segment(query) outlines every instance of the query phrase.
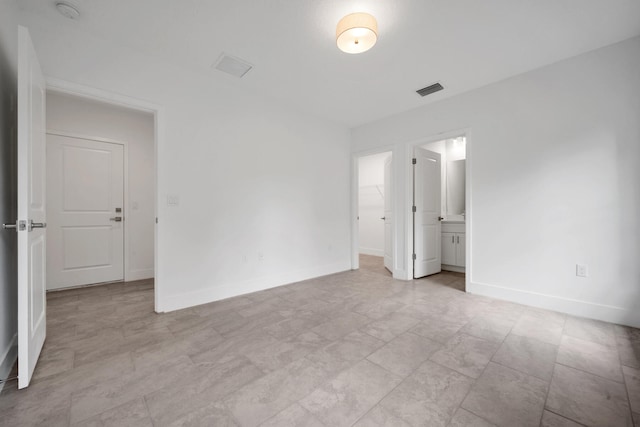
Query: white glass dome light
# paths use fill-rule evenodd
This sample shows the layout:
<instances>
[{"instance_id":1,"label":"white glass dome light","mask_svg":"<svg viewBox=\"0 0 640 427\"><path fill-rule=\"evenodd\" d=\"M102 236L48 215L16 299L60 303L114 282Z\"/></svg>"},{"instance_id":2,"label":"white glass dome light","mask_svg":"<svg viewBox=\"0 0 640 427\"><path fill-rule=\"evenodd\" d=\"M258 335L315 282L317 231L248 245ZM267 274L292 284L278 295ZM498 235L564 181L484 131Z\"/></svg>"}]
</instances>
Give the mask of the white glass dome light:
<instances>
[{"instance_id":1,"label":"white glass dome light","mask_svg":"<svg viewBox=\"0 0 640 427\"><path fill-rule=\"evenodd\" d=\"M75 20L80 17L80 13L78 9L72 4L68 2L64 1L58 1L55 5L59 13L65 17L69 19Z\"/></svg>"},{"instance_id":2,"label":"white glass dome light","mask_svg":"<svg viewBox=\"0 0 640 427\"><path fill-rule=\"evenodd\" d=\"M377 38L377 21L372 15L360 12L347 15L340 20L336 29L336 41L339 49L347 53L355 54L365 52L375 45Z\"/></svg>"}]
</instances>

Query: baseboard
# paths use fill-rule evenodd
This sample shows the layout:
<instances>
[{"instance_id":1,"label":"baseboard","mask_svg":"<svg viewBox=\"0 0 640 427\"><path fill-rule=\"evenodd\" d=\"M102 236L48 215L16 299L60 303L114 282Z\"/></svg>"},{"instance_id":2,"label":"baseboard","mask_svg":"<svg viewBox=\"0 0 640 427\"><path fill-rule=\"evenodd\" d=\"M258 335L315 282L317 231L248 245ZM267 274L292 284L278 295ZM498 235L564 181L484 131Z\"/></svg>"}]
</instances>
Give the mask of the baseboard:
<instances>
[{"instance_id":1,"label":"baseboard","mask_svg":"<svg viewBox=\"0 0 640 427\"><path fill-rule=\"evenodd\" d=\"M448 271L462 273L466 273L466 271L465 267L463 267L448 265L443 264L442 263L441 268L443 271Z\"/></svg>"},{"instance_id":2,"label":"baseboard","mask_svg":"<svg viewBox=\"0 0 640 427\"><path fill-rule=\"evenodd\" d=\"M133 281L142 280L146 279L153 278L155 273L153 268L147 269L131 270L125 274L125 281Z\"/></svg>"},{"instance_id":3,"label":"baseboard","mask_svg":"<svg viewBox=\"0 0 640 427\"><path fill-rule=\"evenodd\" d=\"M212 302L245 294L272 288L331 274L351 270L351 265L350 260L342 262L334 263L312 268L297 270L278 275L257 279L240 282L229 283L197 291L182 294L170 295L161 294L163 301L158 301L158 312L168 312Z\"/></svg>"},{"instance_id":4,"label":"baseboard","mask_svg":"<svg viewBox=\"0 0 640 427\"><path fill-rule=\"evenodd\" d=\"M384 250L372 248L359 247L359 253L361 254L375 256L384 257Z\"/></svg>"},{"instance_id":5,"label":"baseboard","mask_svg":"<svg viewBox=\"0 0 640 427\"><path fill-rule=\"evenodd\" d=\"M576 316L594 319L619 324L640 328L640 313L636 310L573 299L504 287L482 283L474 282L470 282L468 287L467 292L536 307L560 312Z\"/></svg>"},{"instance_id":6,"label":"baseboard","mask_svg":"<svg viewBox=\"0 0 640 427\"><path fill-rule=\"evenodd\" d=\"M9 376L12 370L17 358L17 343L18 337L16 332L12 339L7 347L0 356L0 380L6 380ZM1 392L5 383L0 381L0 392Z\"/></svg>"}]
</instances>

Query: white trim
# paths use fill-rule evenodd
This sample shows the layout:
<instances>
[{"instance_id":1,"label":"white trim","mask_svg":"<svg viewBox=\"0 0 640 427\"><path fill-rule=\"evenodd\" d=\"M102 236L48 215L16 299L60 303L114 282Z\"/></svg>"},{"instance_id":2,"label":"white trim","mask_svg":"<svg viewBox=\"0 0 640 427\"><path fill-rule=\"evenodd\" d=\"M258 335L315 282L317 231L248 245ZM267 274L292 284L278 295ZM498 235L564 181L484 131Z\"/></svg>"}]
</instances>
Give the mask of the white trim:
<instances>
[{"instance_id":1,"label":"white trim","mask_svg":"<svg viewBox=\"0 0 640 427\"><path fill-rule=\"evenodd\" d=\"M114 139L92 136L73 132L54 130L47 130L45 134L92 141L103 143L119 145L123 146L123 207L122 205L124 219L123 224L124 241L123 250L123 281L137 280L131 278L130 265L130 226L127 220L130 216L129 205L129 145L127 141L113 140Z\"/></svg>"},{"instance_id":2,"label":"white trim","mask_svg":"<svg viewBox=\"0 0 640 427\"><path fill-rule=\"evenodd\" d=\"M122 106L128 108L152 113L154 117L154 153L155 175L155 216L158 217L159 195L159 178L160 174L159 147L163 145L165 138L164 109L159 105L128 96L100 89L82 85L47 76L45 76L48 90ZM159 258L159 248L161 243L158 234L158 227L156 223L154 234L154 308L155 312L162 312L163 298L162 279Z\"/></svg>"},{"instance_id":3,"label":"white trim","mask_svg":"<svg viewBox=\"0 0 640 427\"><path fill-rule=\"evenodd\" d=\"M455 266L445 264L441 264L442 271L456 272L459 273L466 273L466 271L465 267Z\"/></svg>"},{"instance_id":4,"label":"white trim","mask_svg":"<svg viewBox=\"0 0 640 427\"><path fill-rule=\"evenodd\" d=\"M467 285L467 292L475 294L504 300L526 305L565 313L576 316L595 319L617 324L622 324L631 326L636 328L640 327L640 317L636 310L626 308L594 303L576 299L566 298L534 292L476 282L472 282Z\"/></svg>"},{"instance_id":5,"label":"white trim","mask_svg":"<svg viewBox=\"0 0 640 427\"><path fill-rule=\"evenodd\" d=\"M369 255L374 256L384 257L384 249L380 250L381 249L360 247L359 250L359 254Z\"/></svg>"},{"instance_id":6,"label":"white trim","mask_svg":"<svg viewBox=\"0 0 640 427\"><path fill-rule=\"evenodd\" d=\"M78 139L84 139L89 140L106 143L121 145L128 145L127 141L116 140L84 134L74 132L64 131L52 129L47 129L46 134L49 134L66 137Z\"/></svg>"},{"instance_id":7,"label":"white trim","mask_svg":"<svg viewBox=\"0 0 640 427\"><path fill-rule=\"evenodd\" d=\"M129 271L126 281L135 281L139 280L150 279L154 277L154 270L153 268L150 268L146 269L138 269Z\"/></svg>"},{"instance_id":8,"label":"white trim","mask_svg":"<svg viewBox=\"0 0 640 427\"><path fill-rule=\"evenodd\" d=\"M163 308L165 312L172 311L204 304L245 294L286 285L310 279L316 279L320 277L350 270L350 262L340 262L289 272L282 274L244 281L228 283L220 286L211 287L197 291L168 296L166 303Z\"/></svg>"},{"instance_id":9,"label":"white trim","mask_svg":"<svg viewBox=\"0 0 640 427\"><path fill-rule=\"evenodd\" d=\"M18 337L17 331L10 342L6 349L5 348L2 355L0 358L0 380L5 381L9 376L17 359ZM0 382L0 392L2 391L5 384L4 382Z\"/></svg>"},{"instance_id":10,"label":"white trim","mask_svg":"<svg viewBox=\"0 0 640 427\"><path fill-rule=\"evenodd\" d=\"M156 104L121 94L116 93L71 82L45 75L45 79L47 84L47 89L56 92L105 102L110 104L147 112L154 113L162 109Z\"/></svg>"},{"instance_id":11,"label":"white trim","mask_svg":"<svg viewBox=\"0 0 640 427\"><path fill-rule=\"evenodd\" d=\"M472 184L472 167L473 151L474 145L472 142L471 129L467 128L464 133L465 137L465 199L466 197L465 204L465 290L468 289L472 280L472 242L473 236L472 229L473 221Z\"/></svg>"},{"instance_id":12,"label":"white trim","mask_svg":"<svg viewBox=\"0 0 640 427\"><path fill-rule=\"evenodd\" d=\"M358 157L354 154L352 154L351 165L351 203L350 212L351 242L351 269L355 270L359 269L359 166Z\"/></svg>"},{"instance_id":13,"label":"white trim","mask_svg":"<svg viewBox=\"0 0 640 427\"><path fill-rule=\"evenodd\" d=\"M397 149L394 145L385 145L387 146L378 147L351 153L352 158L351 167L352 172L351 183L351 269L356 271L359 267L359 256L361 249L359 246L359 223L358 219L359 211L359 159L363 157L390 152L392 156L392 174L395 175L397 168L397 159L399 156ZM405 278L405 271L401 268L397 268L398 264L396 261L398 259L399 231L398 219L396 214L397 210L396 202L398 199L396 196L397 185L396 180L393 176L392 181L394 187L391 192L393 211L393 241L392 245L394 270L392 274L394 278L404 280ZM384 251L380 256L384 256Z\"/></svg>"}]
</instances>

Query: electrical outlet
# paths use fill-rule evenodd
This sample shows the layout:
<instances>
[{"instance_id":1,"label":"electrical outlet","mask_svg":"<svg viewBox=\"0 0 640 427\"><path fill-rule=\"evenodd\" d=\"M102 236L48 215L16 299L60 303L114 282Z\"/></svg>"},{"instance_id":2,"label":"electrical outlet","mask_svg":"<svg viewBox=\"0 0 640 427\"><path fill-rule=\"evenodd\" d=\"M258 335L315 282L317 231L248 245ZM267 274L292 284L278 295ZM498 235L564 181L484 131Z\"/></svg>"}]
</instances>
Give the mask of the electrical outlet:
<instances>
[{"instance_id":1,"label":"electrical outlet","mask_svg":"<svg viewBox=\"0 0 640 427\"><path fill-rule=\"evenodd\" d=\"M576 267L576 276L581 277L587 277L588 275L588 269L587 265L577 264Z\"/></svg>"}]
</instances>

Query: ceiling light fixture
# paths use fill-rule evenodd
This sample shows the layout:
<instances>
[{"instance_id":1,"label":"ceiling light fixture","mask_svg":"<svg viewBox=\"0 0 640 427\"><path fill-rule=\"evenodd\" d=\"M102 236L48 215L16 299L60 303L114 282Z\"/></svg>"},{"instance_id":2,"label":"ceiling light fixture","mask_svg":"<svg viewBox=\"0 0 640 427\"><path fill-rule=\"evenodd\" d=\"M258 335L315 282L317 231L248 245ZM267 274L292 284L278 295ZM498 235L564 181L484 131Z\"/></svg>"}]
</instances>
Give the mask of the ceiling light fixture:
<instances>
[{"instance_id":1,"label":"ceiling light fixture","mask_svg":"<svg viewBox=\"0 0 640 427\"><path fill-rule=\"evenodd\" d=\"M339 49L347 53L355 54L365 52L375 45L377 38L377 21L370 13L360 13L353 13L345 16L338 22L336 30L336 41Z\"/></svg>"},{"instance_id":2,"label":"ceiling light fixture","mask_svg":"<svg viewBox=\"0 0 640 427\"><path fill-rule=\"evenodd\" d=\"M61 14L67 18L74 20L80 17L80 13L77 8L73 5L67 2L63 1L58 1L55 5L57 9Z\"/></svg>"}]
</instances>

